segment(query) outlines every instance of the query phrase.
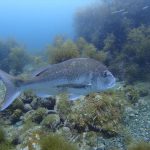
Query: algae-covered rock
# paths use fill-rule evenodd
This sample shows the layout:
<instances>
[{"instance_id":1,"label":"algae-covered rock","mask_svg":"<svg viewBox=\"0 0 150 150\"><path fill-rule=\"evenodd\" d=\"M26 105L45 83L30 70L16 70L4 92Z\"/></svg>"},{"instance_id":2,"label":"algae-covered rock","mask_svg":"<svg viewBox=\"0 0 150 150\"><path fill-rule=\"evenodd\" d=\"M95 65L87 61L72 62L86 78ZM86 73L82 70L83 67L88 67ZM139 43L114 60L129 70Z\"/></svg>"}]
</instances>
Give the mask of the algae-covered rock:
<instances>
[{"instance_id":1,"label":"algae-covered rock","mask_svg":"<svg viewBox=\"0 0 150 150\"><path fill-rule=\"evenodd\" d=\"M57 110L59 114L61 119L64 120L66 119L71 112L71 104L68 100L68 96L65 94L61 94L57 99L56 103L57 102L56 104Z\"/></svg>"},{"instance_id":2,"label":"algae-covered rock","mask_svg":"<svg viewBox=\"0 0 150 150\"><path fill-rule=\"evenodd\" d=\"M145 143L147 142L140 142L138 143L131 143L133 144L129 145L128 150L150 150L150 142Z\"/></svg>"},{"instance_id":3,"label":"algae-covered rock","mask_svg":"<svg viewBox=\"0 0 150 150\"><path fill-rule=\"evenodd\" d=\"M24 107L24 111L27 112L32 110L32 108L30 104L25 104Z\"/></svg>"},{"instance_id":4,"label":"algae-covered rock","mask_svg":"<svg viewBox=\"0 0 150 150\"><path fill-rule=\"evenodd\" d=\"M137 103L140 97L139 95L139 91L133 86L127 86L125 89L126 96L130 103L133 104Z\"/></svg>"},{"instance_id":5,"label":"algae-covered rock","mask_svg":"<svg viewBox=\"0 0 150 150\"><path fill-rule=\"evenodd\" d=\"M85 98L85 99L79 102L75 102L77 103L72 107L72 110L68 117L69 122L70 122L75 125L74 127L80 132L85 131L87 127L88 128L90 129L88 130L99 131L103 133L107 136L115 136L119 131L121 124L121 120L124 108L124 104L126 103L124 95L124 93L120 92L109 91L107 92L101 93L100 95L96 94L92 94L86 97Z\"/></svg>"},{"instance_id":6,"label":"algae-covered rock","mask_svg":"<svg viewBox=\"0 0 150 150\"><path fill-rule=\"evenodd\" d=\"M24 104L21 98L19 98L15 100L10 107L11 110L19 109L23 110L24 108Z\"/></svg>"},{"instance_id":7,"label":"algae-covered rock","mask_svg":"<svg viewBox=\"0 0 150 150\"><path fill-rule=\"evenodd\" d=\"M5 134L4 130L0 127L0 150L13 150L13 146L11 142L7 140Z\"/></svg>"},{"instance_id":8,"label":"algae-covered rock","mask_svg":"<svg viewBox=\"0 0 150 150\"><path fill-rule=\"evenodd\" d=\"M20 120L21 114L22 116L22 111L20 109L16 109L13 113L11 117L11 121L13 124Z\"/></svg>"},{"instance_id":9,"label":"algae-covered rock","mask_svg":"<svg viewBox=\"0 0 150 150\"><path fill-rule=\"evenodd\" d=\"M1 144L4 140L5 142L5 136L4 132L2 128L0 128L0 142Z\"/></svg>"},{"instance_id":10,"label":"algae-covered rock","mask_svg":"<svg viewBox=\"0 0 150 150\"><path fill-rule=\"evenodd\" d=\"M31 107L34 109L37 109L38 107L38 99L35 97L34 97L31 103Z\"/></svg>"},{"instance_id":11,"label":"algae-covered rock","mask_svg":"<svg viewBox=\"0 0 150 150\"><path fill-rule=\"evenodd\" d=\"M38 123L40 123L43 119L47 113L47 109L41 107L37 109L37 111L36 109L32 115L32 121Z\"/></svg>"},{"instance_id":12,"label":"algae-covered rock","mask_svg":"<svg viewBox=\"0 0 150 150\"><path fill-rule=\"evenodd\" d=\"M58 134L64 137L65 139L70 140L72 137L72 132L70 128L68 127L64 127L60 128L58 131L57 129L57 134Z\"/></svg>"},{"instance_id":13,"label":"algae-covered rock","mask_svg":"<svg viewBox=\"0 0 150 150\"><path fill-rule=\"evenodd\" d=\"M43 98L39 99L39 106L43 107L49 110L54 110L54 105L55 107L56 102L55 98L49 97L48 98L44 98L43 100Z\"/></svg>"},{"instance_id":14,"label":"algae-covered rock","mask_svg":"<svg viewBox=\"0 0 150 150\"><path fill-rule=\"evenodd\" d=\"M51 135L45 136L47 137L42 137L40 141L41 150L78 150L77 146L74 146L76 145L70 143L65 140L64 139L64 138L59 135L49 134Z\"/></svg>"},{"instance_id":15,"label":"algae-covered rock","mask_svg":"<svg viewBox=\"0 0 150 150\"><path fill-rule=\"evenodd\" d=\"M51 129L55 130L57 125L60 123L60 119L59 115L55 114L50 114L48 115L43 119L42 124L44 126L50 129Z\"/></svg>"}]
</instances>

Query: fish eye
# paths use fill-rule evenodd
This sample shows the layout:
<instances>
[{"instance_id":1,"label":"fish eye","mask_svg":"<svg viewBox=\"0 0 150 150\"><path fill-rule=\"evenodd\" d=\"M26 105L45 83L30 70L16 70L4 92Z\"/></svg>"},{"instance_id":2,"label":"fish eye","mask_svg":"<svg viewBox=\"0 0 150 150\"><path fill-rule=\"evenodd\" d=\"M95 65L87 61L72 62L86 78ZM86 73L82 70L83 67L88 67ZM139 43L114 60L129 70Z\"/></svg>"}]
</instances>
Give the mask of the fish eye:
<instances>
[{"instance_id":1,"label":"fish eye","mask_svg":"<svg viewBox=\"0 0 150 150\"><path fill-rule=\"evenodd\" d=\"M104 78L108 76L108 74L109 74L107 70L105 70L102 75Z\"/></svg>"}]
</instances>

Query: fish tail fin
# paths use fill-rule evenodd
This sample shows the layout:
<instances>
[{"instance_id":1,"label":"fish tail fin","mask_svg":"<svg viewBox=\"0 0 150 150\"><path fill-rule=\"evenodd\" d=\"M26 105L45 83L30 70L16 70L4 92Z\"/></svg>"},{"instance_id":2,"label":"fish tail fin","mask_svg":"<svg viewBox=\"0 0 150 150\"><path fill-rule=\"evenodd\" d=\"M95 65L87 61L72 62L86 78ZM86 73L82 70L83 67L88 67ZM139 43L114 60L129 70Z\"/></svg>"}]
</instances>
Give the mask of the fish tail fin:
<instances>
[{"instance_id":1,"label":"fish tail fin","mask_svg":"<svg viewBox=\"0 0 150 150\"><path fill-rule=\"evenodd\" d=\"M16 78L12 76L1 70L0 71L0 79L2 80L6 87L6 91L4 101L3 101L1 105L0 103L0 111L2 111L8 107L16 98L20 95L21 91L16 85L17 81L16 83L17 79Z\"/></svg>"}]
</instances>

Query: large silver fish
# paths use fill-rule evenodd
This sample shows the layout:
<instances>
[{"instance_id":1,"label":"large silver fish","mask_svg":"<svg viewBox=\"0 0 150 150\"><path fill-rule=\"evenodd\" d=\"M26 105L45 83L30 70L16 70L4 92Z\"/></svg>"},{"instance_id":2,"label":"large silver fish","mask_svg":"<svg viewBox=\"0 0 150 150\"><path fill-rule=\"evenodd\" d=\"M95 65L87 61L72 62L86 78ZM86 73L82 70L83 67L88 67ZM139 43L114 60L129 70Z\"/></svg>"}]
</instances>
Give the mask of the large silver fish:
<instances>
[{"instance_id":1,"label":"large silver fish","mask_svg":"<svg viewBox=\"0 0 150 150\"><path fill-rule=\"evenodd\" d=\"M6 92L4 101L1 105L0 109L1 111L7 108L20 94L22 92L28 89L30 89L34 91L38 96L55 96L60 93L62 92L66 92L69 94L70 100L74 100L78 99L81 95L86 95L92 92L99 92L105 90L114 86L116 81L114 77L110 71L101 63L98 61L88 58L74 58L76 59L71 59L58 64L50 65L42 69L41 69L34 74L34 76L27 80L22 80L18 78L12 76L8 74L1 70L0 71L0 77L4 83L6 87Z\"/></svg>"}]
</instances>

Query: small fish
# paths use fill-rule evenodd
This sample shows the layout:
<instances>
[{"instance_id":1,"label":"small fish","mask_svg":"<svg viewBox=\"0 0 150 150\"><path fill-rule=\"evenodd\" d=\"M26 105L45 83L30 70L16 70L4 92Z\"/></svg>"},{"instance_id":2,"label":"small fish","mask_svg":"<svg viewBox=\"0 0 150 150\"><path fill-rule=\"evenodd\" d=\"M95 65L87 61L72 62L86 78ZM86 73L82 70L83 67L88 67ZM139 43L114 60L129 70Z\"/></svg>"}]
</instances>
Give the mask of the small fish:
<instances>
[{"instance_id":1,"label":"small fish","mask_svg":"<svg viewBox=\"0 0 150 150\"><path fill-rule=\"evenodd\" d=\"M120 13L125 11L125 9L121 9L121 10L116 11L118 10L112 12L112 14Z\"/></svg>"},{"instance_id":2,"label":"small fish","mask_svg":"<svg viewBox=\"0 0 150 150\"><path fill-rule=\"evenodd\" d=\"M148 4L147 6L145 6L141 9L144 10L145 10L149 8Z\"/></svg>"},{"instance_id":3,"label":"small fish","mask_svg":"<svg viewBox=\"0 0 150 150\"><path fill-rule=\"evenodd\" d=\"M12 76L8 74L1 70L0 71L0 77L4 83L6 87L6 92L4 101L1 106L0 109L1 111L7 108L21 93L22 92L29 89L34 91L37 95L44 97L45 96L56 96L56 95L61 93L62 92L67 92L69 95L70 100L74 100L78 99L81 95L86 95L92 92L99 92L105 90L114 86L116 81L115 77L114 77L110 71L108 71L107 67L98 61L88 58L75 58L56 64L47 66L47 67L40 69L40 71L36 71L36 73L30 79L24 80Z\"/></svg>"},{"instance_id":4,"label":"small fish","mask_svg":"<svg viewBox=\"0 0 150 150\"><path fill-rule=\"evenodd\" d=\"M128 14L128 11L126 11L122 13L123 15Z\"/></svg>"}]
</instances>

